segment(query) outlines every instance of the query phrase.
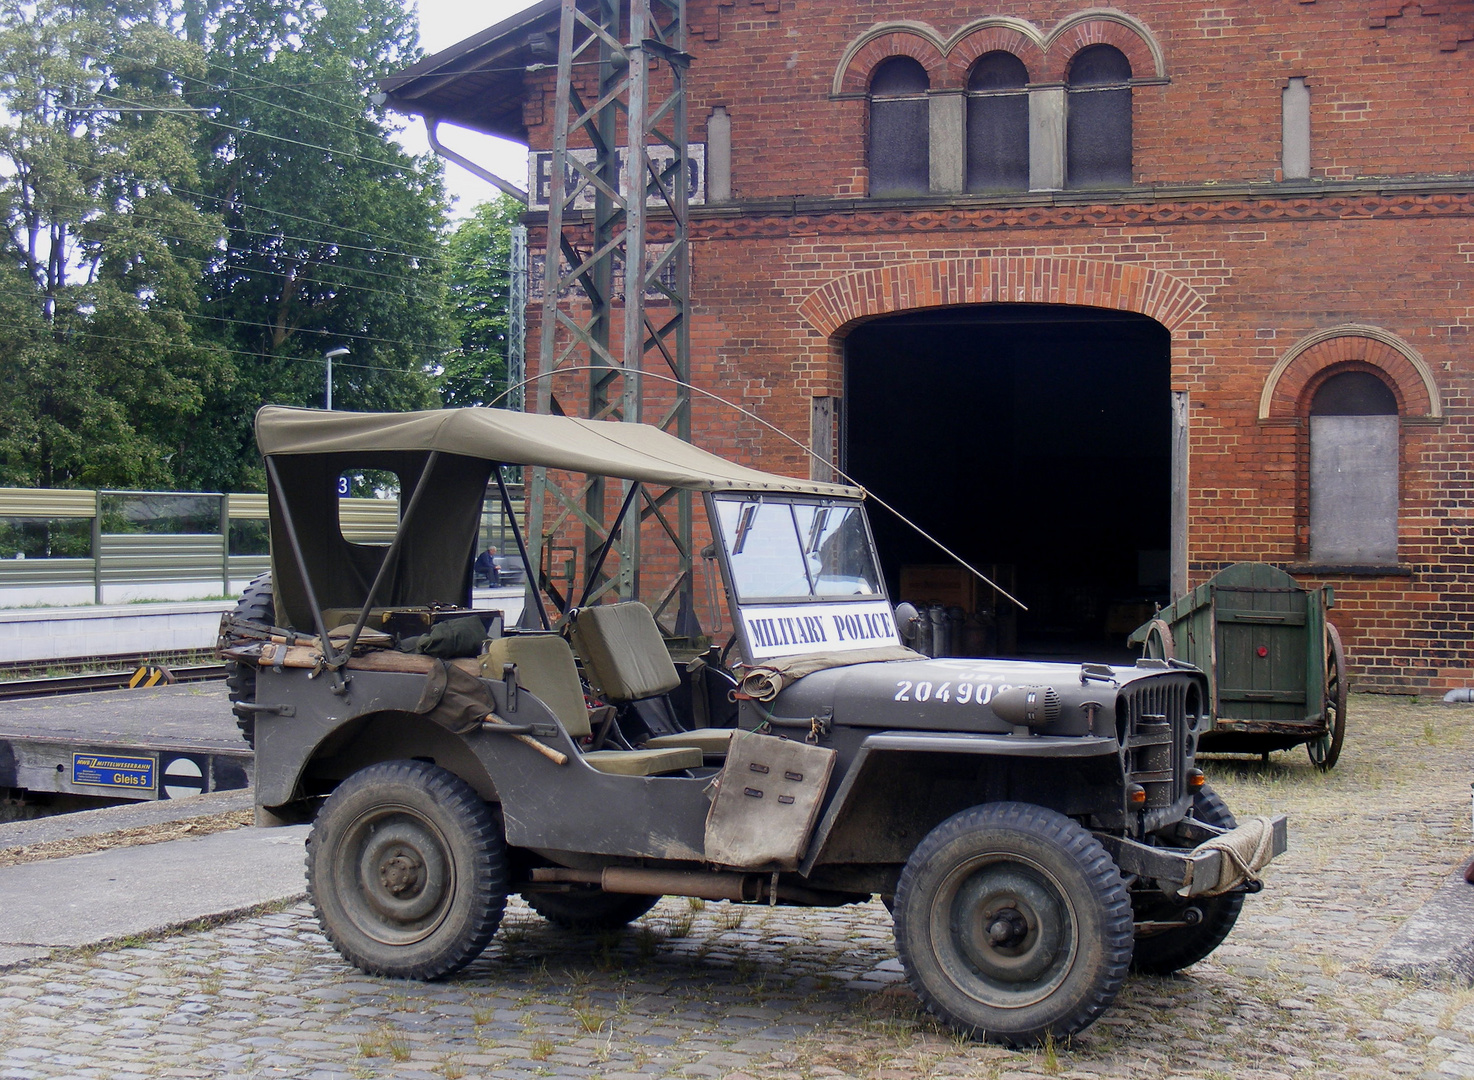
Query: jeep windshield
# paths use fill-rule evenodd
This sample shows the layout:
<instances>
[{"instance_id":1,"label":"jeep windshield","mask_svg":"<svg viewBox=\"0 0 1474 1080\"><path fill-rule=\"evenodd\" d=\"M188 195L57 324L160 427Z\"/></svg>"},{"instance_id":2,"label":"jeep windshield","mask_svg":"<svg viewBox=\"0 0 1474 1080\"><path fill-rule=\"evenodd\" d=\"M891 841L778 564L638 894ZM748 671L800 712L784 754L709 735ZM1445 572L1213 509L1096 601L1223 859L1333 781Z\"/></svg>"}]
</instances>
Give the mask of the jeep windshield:
<instances>
[{"instance_id":1,"label":"jeep windshield","mask_svg":"<svg viewBox=\"0 0 1474 1080\"><path fill-rule=\"evenodd\" d=\"M715 499L722 536L738 601L790 602L853 596L879 595L879 576L863 514L857 505L828 502L804 502L766 497L721 497Z\"/></svg>"},{"instance_id":2,"label":"jeep windshield","mask_svg":"<svg viewBox=\"0 0 1474 1080\"><path fill-rule=\"evenodd\" d=\"M722 493L711 498L746 655L754 661L807 654L830 654L899 644L890 607L885 595L864 513L859 503L788 496Z\"/></svg>"}]
</instances>

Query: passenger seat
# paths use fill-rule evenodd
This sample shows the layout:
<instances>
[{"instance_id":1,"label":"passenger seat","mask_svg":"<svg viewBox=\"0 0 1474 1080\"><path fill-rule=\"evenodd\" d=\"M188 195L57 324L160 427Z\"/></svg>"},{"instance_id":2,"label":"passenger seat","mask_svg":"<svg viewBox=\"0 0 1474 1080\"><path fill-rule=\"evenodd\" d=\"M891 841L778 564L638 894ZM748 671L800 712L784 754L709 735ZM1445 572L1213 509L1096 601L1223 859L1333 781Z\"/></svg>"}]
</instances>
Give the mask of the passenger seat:
<instances>
[{"instance_id":1,"label":"passenger seat","mask_svg":"<svg viewBox=\"0 0 1474 1080\"><path fill-rule=\"evenodd\" d=\"M562 638L552 634L521 634L490 640L481 661L482 677L502 680L505 664L516 665L517 683L549 707L575 743L593 733L572 650ZM585 752L580 755L592 767L604 773L634 776L653 776L700 767L704 761L701 749L694 747L672 746L634 750L605 750Z\"/></svg>"}]
</instances>

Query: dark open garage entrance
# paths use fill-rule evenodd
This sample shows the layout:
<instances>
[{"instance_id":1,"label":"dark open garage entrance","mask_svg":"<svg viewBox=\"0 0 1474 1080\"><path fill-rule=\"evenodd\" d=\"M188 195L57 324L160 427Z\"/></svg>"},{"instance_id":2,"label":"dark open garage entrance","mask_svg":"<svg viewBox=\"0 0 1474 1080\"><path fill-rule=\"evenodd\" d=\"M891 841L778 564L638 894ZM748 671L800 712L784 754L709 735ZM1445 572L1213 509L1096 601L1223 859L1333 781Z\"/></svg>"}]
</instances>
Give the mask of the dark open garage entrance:
<instances>
[{"instance_id":1,"label":"dark open garage entrance","mask_svg":"<svg viewBox=\"0 0 1474 1080\"><path fill-rule=\"evenodd\" d=\"M951 566L936 549L877 506L871 515L893 598L954 609L948 625L952 653L1123 658L1125 635L1168 598L1171 542L1172 421L1169 332L1155 320L1134 313L1061 305L994 304L911 312L866 322L847 336L841 467L980 569L996 574L1031 610L1020 612Z\"/></svg>"}]
</instances>

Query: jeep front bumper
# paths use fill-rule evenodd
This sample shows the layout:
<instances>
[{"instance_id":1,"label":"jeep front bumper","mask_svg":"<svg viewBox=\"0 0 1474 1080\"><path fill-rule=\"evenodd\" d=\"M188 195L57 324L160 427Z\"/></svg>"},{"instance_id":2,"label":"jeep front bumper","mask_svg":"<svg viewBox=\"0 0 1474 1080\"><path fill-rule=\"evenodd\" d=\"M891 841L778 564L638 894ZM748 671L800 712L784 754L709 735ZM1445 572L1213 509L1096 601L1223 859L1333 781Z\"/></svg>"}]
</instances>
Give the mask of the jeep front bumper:
<instances>
[{"instance_id":1,"label":"jeep front bumper","mask_svg":"<svg viewBox=\"0 0 1474 1080\"><path fill-rule=\"evenodd\" d=\"M1094 833L1115 861L1123 874L1154 881L1164 893L1185 897L1218 895L1257 881L1256 873L1272 859L1284 853L1288 846L1287 816L1282 814L1270 818L1254 819L1233 830L1221 830L1194 820L1185 823L1195 839L1201 836L1201 841L1193 848L1154 846L1111 834Z\"/></svg>"}]
</instances>

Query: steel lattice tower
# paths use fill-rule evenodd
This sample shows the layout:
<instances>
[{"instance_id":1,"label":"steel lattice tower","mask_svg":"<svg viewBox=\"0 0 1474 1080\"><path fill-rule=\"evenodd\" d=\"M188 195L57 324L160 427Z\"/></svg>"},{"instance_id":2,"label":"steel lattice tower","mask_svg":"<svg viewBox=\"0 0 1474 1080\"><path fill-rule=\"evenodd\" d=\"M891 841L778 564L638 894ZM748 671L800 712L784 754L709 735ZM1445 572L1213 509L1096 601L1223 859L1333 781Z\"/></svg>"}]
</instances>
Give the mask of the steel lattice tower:
<instances>
[{"instance_id":1,"label":"steel lattice tower","mask_svg":"<svg viewBox=\"0 0 1474 1080\"><path fill-rule=\"evenodd\" d=\"M555 115L535 409L539 413L566 412L554 393L554 373L587 369L587 417L654 423L683 439L690 439L690 353L688 207L690 198L685 83L687 65L685 0L626 0L628 9L618 0L562 0L558 50ZM620 491L624 500L636 500L616 545L618 567L607 575L599 569L598 554L608 539L605 480L590 478L576 494L565 490L535 469L528 498L528 532L540 570L546 545L571 518L583 524L583 579L589 603L612 591L622 599L641 596L639 522L656 521L678 551L676 575L657 592L645 589L648 604L659 618L676 601L675 635L694 634L691 505L689 492ZM660 415L646 418L643 372L646 364L680 382ZM646 242L653 217L670 240L657 246ZM545 496L557 502L560 512L546 521ZM583 73L597 65L596 85ZM580 87L597 86L591 101Z\"/></svg>"}]
</instances>

